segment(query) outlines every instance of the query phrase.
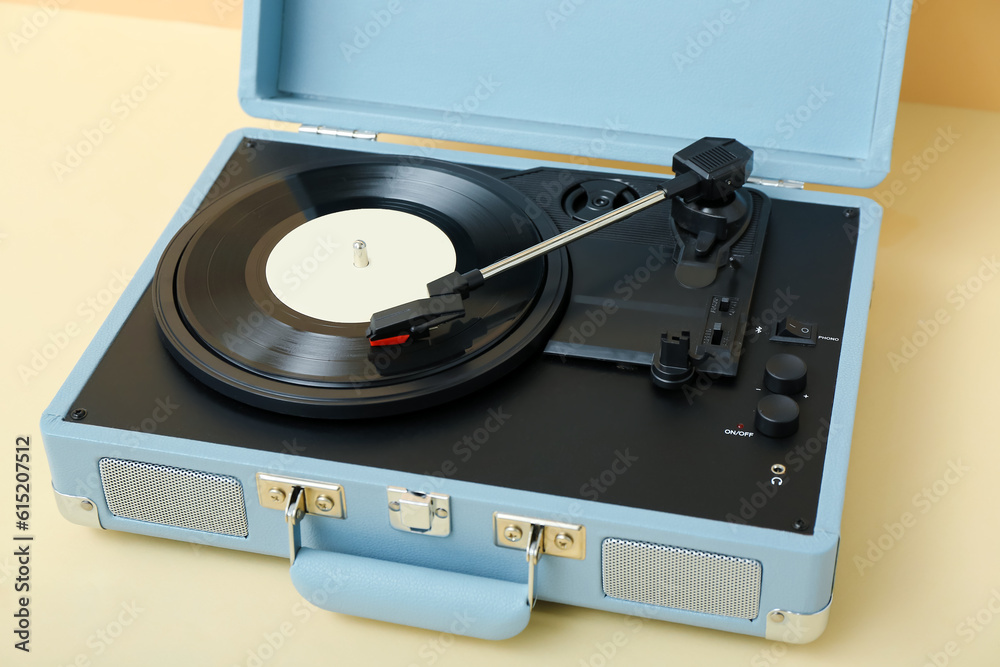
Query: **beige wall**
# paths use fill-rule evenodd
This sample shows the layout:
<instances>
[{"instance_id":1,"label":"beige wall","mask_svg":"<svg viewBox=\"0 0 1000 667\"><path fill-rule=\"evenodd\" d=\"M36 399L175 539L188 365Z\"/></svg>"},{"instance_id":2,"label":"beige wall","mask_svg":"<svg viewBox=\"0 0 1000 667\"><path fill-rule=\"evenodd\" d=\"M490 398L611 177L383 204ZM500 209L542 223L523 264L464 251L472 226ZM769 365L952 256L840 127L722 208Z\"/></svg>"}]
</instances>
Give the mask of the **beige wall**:
<instances>
[{"instance_id":1,"label":"beige wall","mask_svg":"<svg viewBox=\"0 0 1000 667\"><path fill-rule=\"evenodd\" d=\"M1000 3L996 0L913 0L914 8L901 99L907 101L996 111L1000 111ZM200 23L239 28L242 3L238 0L65 0L65 6L85 10ZM38 0L13 0L26 4L38 4ZM863 0L833 0L838 2Z\"/></svg>"}]
</instances>

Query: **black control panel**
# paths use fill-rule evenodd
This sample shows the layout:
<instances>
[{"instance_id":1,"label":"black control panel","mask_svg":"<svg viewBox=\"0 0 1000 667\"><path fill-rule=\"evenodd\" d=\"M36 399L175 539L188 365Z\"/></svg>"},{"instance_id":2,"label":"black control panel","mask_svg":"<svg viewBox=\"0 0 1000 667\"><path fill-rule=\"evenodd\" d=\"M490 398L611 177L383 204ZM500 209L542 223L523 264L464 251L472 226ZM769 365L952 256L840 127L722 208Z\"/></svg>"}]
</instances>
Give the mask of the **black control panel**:
<instances>
[{"instance_id":1,"label":"black control panel","mask_svg":"<svg viewBox=\"0 0 1000 667\"><path fill-rule=\"evenodd\" d=\"M158 434L433 476L796 532L811 533L820 490L855 253L857 210L785 201L746 189L762 214L752 235L739 237L727 252L743 255L734 265L724 261L712 283L695 288L678 280L675 236L669 206L653 208L568 246L573 274L567 313L547 350L502 379L459 400L419 413L372 420L323 420L289 417L249 407L207 388L180 368L160 343L148 288L72 407L87 409L86 423L146 431L151 411L165 398L177 406L170 418L154 425ZM543 169L519 172L482 169L518 188L564 230L620 199L650 193L659 181L625 175ZM270 171L322 162L332 149L259 141L242 145L209 196L209 200ZM693 359L691 376L670 390L657 385L650 373L657 356L668 369L683 349ZM697 360L698 349L718 352Z\"/></svg>"}]
</instances>

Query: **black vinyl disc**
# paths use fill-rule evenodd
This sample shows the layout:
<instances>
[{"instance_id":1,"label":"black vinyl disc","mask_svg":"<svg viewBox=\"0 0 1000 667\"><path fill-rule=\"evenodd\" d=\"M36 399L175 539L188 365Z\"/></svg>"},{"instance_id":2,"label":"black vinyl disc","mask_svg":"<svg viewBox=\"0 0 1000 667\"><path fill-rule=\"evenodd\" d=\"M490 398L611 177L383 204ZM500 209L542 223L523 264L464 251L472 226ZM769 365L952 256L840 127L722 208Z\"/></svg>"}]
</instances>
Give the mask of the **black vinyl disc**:
<instances>
[{"instance_id":1,"label":"black vinyl disc","mask_svg":"<svg viewBox=\"0 0 1000 667\"><path fill-rule=\"evenodd\" d=\"M563 308L569 277L568 257L563 249L491 278L465 300L466 317L433 329L428 337L393 346L372 347L365 335L366 323L330 322L305 315L285 305L268 284L264 268L272 249L288 233L310 220L338 211L379 208L408 212L434 224L454 245L458 272L481 268L557 233L555 225L520 193L501 182L473 169L434 160L371 156L354 158L349 162L269 174L238 188L200 211L169 242L154 276L154 309L165 346L190 373L209 386L248 404L292 415L328 418L361 418L401 413L444 402L492 381L543 347Z\"/></svg>"}]
</instances>

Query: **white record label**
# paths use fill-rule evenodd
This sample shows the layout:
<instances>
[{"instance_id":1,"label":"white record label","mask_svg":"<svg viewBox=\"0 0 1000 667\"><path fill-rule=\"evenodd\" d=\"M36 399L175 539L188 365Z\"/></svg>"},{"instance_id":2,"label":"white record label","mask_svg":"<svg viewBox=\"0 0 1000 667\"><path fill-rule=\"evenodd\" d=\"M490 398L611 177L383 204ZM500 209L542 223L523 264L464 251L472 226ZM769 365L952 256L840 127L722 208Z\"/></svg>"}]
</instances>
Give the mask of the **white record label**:
<instances>
[{"instance_id":1,"label":"white record label","mask_svg":"<svg viewBox=\"0 0 1000 667\"><path fill-rule=\"evenodd\" d=\"M265 276L269 287L284 304L303 315L322 320L341 323L367 323L373 313L427 297L427 283L453 272L456 266L456 250L447 235L431 222L410 213L386 209L353 209L325 215L300 225L281 239L267 258ZM355 241L364 241L368 266L355 266Z\"/></svg>"}]
</instances>

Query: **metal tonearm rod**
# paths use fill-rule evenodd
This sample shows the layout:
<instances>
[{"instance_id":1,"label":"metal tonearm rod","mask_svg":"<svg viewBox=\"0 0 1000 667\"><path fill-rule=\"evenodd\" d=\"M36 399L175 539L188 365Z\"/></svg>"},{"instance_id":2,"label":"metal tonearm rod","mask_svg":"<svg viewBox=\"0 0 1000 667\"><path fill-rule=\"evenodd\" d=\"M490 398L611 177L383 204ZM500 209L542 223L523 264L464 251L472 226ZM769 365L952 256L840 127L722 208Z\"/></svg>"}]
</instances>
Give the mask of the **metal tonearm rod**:
<instances>
[{"instance_id":1,"label":"metal tonearm rod","mask_svg":"<svg viewBox=\"0 0 1000 667\"><path fill-rule=\"evenodd\" d=\"M465 316L465 309L462 301L492 277L549 253L577 240L634 215L659 203L679 196L689 200L712 202L723 200L744 185L752 169L752 151L733 139L703 138L675 154L673 160L674 178L660 184L655 191L596 218L482 268L463 273L455 272L427 284L429 297L376 313L372 317L366 333L372 345L402 342L412 336L420 336L437 326Z\"/></svg>"}]
</instances>

